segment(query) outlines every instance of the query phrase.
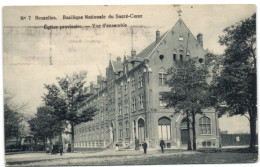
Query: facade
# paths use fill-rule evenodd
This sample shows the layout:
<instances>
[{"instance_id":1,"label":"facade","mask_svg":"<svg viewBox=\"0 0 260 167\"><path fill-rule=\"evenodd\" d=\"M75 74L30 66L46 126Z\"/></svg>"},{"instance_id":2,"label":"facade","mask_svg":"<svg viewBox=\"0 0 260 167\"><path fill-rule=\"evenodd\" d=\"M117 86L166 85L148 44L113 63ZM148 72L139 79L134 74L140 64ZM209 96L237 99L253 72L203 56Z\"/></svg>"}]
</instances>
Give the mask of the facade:
<instances>
[{"instance_id":1,"label":"facade","mask_svg":"<svg viewBox=\"0 0 260 167\"><path fill-rule=\"evenodd\" d=\"M109 65L106 70L106 77L101 76L97 76L97 84L91 83L90 87L87 91L93 95L80 105L79 112L86 107L93 106L98 107L98 111L92 122L78 124L75 128L75 148L80 147L101 147L105 148L112 147L117 144L124 148L134 148L135 139L139 140L140 144L145 140L149 147L159 147L159 143L160 139L164 139L167 148L176 148L187 147L187 128L185 120L185 115L181 114L173 115L175 109L166 109L162 93L171 89L165 84L168 69L175 65L175 61L185 61L191 58L195 58L202 65L205 61L205 52L203 48L203 36L199 33L196 39L184 23L182 19L179 19L172 29L162 35L156 30L155 41L138 54L133 49L130 56L124 56L123 61L119 56L116 61L110 60ZM196 115L197 147L219 147L218 119L216 113L212 108L203 111L203 115Z\"/></svg>"}]
</instances>

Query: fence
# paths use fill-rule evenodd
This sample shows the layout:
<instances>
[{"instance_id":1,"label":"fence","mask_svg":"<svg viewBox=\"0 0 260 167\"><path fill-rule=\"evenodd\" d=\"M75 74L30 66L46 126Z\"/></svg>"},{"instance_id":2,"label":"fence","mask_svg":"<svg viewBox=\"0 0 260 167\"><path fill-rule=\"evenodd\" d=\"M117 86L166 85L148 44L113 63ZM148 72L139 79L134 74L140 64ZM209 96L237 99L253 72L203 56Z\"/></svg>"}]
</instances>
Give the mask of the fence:
<instances>
[{"instance_id":1,"label":"fence","mask_svg":"<svg viewBox=\"0 0 260 167\"><path fill-rule=\"evenodd\" d=\"M221 145L224 146L235 146L250 145L250 134L221 134ZM256 145L258 142L258 135L256 135Z\"/></svg>"}]
</instances>

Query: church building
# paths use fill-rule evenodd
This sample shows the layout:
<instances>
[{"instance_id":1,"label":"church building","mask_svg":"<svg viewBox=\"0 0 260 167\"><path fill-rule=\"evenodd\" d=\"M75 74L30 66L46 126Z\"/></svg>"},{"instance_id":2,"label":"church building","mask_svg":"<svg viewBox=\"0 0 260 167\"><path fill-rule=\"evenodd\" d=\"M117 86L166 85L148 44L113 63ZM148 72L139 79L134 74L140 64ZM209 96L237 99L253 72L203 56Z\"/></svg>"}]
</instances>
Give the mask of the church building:
<instances>
[{"instance_id":1,"label":"church building","mask_svg":"<svg viewBox=\"0 0 260 167\"><path fill-rule=\"evenodd\" d=\"M138 54L133 49L130 56L125 55L122 60L119 56L115 61L110 60L106 72L106 76L97 76L97 84L92 83L87 91L93 95L81 104L78 112L87 107L94 106L99 109L92 121L80 124L75 127L75 148L90 148L94 147L105 148L110 148L117 144L124 148L134 148L135 139L138 139L141 145L145 140L150 148L159 147L159 143L162 138L165 142L167 148L187 148L187 139L188 135L186 119L184 114L174 114L174 108L165 108L166 104L161 93L171 90L166 84L167 70L174 65L176 61L186 61L194 57L198 63L205 64L205 56L206 52L203 48L203 35L199 34L195 37L190 31L181 18L180 18L174 26L168 31L161 35L159 30L155 32L155 40ZM208 108L201 114L196 114L196 128L197 148L210 147L219 147L219 127L218 118L216 112L213 108Z\"/></svg>"}]
</instances>

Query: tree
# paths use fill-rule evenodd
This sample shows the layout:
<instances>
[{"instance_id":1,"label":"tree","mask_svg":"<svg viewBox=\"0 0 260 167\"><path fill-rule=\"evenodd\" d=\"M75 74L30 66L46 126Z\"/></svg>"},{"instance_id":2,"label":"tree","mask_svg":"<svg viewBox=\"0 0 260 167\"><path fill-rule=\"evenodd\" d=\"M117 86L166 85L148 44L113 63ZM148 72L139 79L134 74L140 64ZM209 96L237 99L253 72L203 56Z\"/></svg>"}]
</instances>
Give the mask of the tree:
<instances>
[{"instance_id":1,"label":"tree","mask_svg":"<svg viewBox=\"0 0 260 167\"><path fill-rule=\"evenodd\" d=\"M42 106L38 108L37 107L37 112L35 115L35 117L28 121L30 128L31 132L36 140L40 140L44 142L45 148L46 146L48 137L50 139L51 139L59 126L56 121L57 120L53 114L53 110L51 107L47 106Z\"/></svg>"},{"instance_id":2,"label":"tree","mask_svg":"<svg viewBox=\"0 0 260 167\"><path fill-rule=\"evenodd\" d=\"M55 121L56 128L54 133L57 134L59 134L59 142L62 143L62 132L67 125L66 121L67 117L67 105L66 101L62 96L60 88L54 84L49 84L51 85L45 85L46 90L47 88L47 92L48 93L44 94L43 98L46 107L50 107L52 112L51 113L51 114Z\"/></svg>"},{"instance_id":3,"label":"tree","mask_svg":"<svg viewBox=\"0 0 260 167\"><path fill-rule=\"evenodd\" d=\"M256 119L257 121L256 90L256 13L252 17L248 18L228 27L224 29L224 35L220 37L219 42L221 45L226 46L225 52L224 54L220 72L216 76L214 84L214 92L217 97L218 101L218 107L222 114L227 112L230 116L237 115L243 115L247 117L250 123L250 131L251 137L250 144L250 148L254 149L256 142Z\"/></svg>"},{"instance_id":4,"label":"tree","mask_svg":"<svg viewBox=\"0 0 260 167\"><path fill-rule=\"evenodd\" d=\"M70 76L69 75L65 75L65 77L59 77L57 78L58 84L58 86L54 85L55 84L49 85L45 85L45 86L48 91L48 92L44 97L45 104L53 107L56 114L60 121L64 123L64 121L70 123L72 141L71 146L72 144L72 152L74 148L74 127L80 123L90 121L94 116L97 109L93 107L85 108L80 112L78 111L79 107L80 104L87 99L91 95L84 93L83 89L86 82L85 80L87 76L87 73L83 71L84 72L74 73Z\"/></svg>"},{"instance_id":5,"label":"tree","mask_svg":"<svg viewBox=\"0 0 260 167\"><path fill-rule=\"evenodd\" d=\"M196 63L196 59L191 59L183 62L181 61L176 62L175 66L169 69L169 78L167 81L167 83L171 89L171 91L164 94L165 98L167 102L167 107L172 107L176 110L174 114L179 113L183 111L186 115L188 134L188 150L191 150L190 136L189 123L190 125L189 116L193 117L191 122L193 134L193 149L196 150L196 129L195 127L196 123L195 118L196 114L202 114L202 109L208 107L207 100L208 94L207 89L208 91L209 86L206 80L208 73L206 66Z\"/></svg>"},{"instance_id":6,"label":"tree","mask_svg":"<svg viewBox=\"0 0 260 167\"><path fill-rule=\"evenodd\" d=\"M15 95L6 89L4 89L4 114L5 140L5 144L7 144L10 139L16 138L16 142L20 142L21 137L24 137L21 135L27 135L22 132L24 132L26 128L23 124L24 116L20 111L24 110L26 108L27 104L19 104L15 103L13 99L14 99Z\"/></svg>"},{"instance_id":7,"label":"tree","mask_svg":"<svg viewBox=\"0 0 260 167\"><path fill-rule=\"evenodd\" d=\"M7 141L10 139L14 138L14 137L18 139L19 135L19 124L20 124L22 120L19 113L13 110L6 104L5 103L4 110L4 119L5 125L4 123L5 131L5 144L7 144Z\"/></svg>"}]
</instances>

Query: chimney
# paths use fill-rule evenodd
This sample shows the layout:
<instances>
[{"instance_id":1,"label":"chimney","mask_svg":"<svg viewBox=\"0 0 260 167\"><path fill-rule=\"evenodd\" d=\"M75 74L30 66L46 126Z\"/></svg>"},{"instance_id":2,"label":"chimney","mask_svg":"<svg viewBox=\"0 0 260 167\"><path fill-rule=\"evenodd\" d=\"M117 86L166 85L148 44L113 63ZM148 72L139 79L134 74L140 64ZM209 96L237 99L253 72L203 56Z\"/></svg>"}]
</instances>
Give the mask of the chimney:
<instances>
[{"instance_id":1,"label":"chimney","mask_svg":"<svg viewBox=\"0 0 260 167\"><path fill-rule=\"evenodd\" d=\"M197 40L200 44L203 48L203 36L200 32L197 36Z\"/></svg>"},{"instance_id":2,"label":"chimney","mask_svg":"<svg viewBox=\"0 0 260 167\"><path fill-rule=\"evenodd\" d=\"M121 57L117 56L119 57L116 58L118 62L121 62Z\"/></svg>"},{"instance_id":3,"label":"chimney","mask_svg":"<svg viewBox=\"0 0 260 167\"><path fill-rule=\"evenodd\" d=\"M160 31L158 29L156 32L156 44L159 42L160 38Z\"/></svg>"},{"instance_id":4,"label":"chimney","mask_svg":"<svg viewBox=\"0 0 260 167\"><path fill-rule=\"evenodd\" d=\"M137 51L133 50L131 52L131 57L135 57L136 56L136 52Z\"/></svg>"}]
</instances>

